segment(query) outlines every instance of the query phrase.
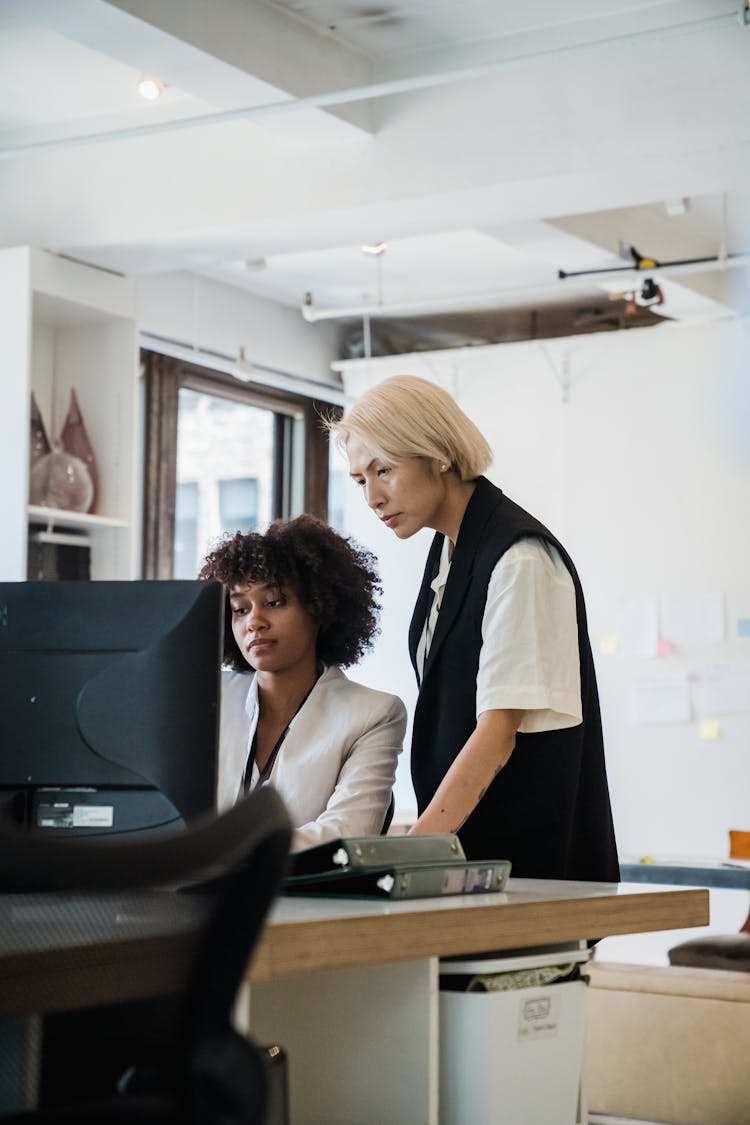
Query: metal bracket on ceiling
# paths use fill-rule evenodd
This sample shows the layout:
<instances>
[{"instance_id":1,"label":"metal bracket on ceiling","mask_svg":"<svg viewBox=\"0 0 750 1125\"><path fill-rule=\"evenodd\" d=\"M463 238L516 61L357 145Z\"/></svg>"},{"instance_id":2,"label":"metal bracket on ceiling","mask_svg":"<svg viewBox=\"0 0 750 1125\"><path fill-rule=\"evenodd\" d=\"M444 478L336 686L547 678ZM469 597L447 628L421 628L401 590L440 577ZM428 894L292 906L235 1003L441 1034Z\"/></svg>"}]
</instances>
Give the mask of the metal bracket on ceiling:
<instances>
[{"instance_id":1,"label":"metal bracket on ceiling","mask_svg":"<svg viewBox=\"0 0 750 1125\"><path fill-rule=\"evenodd\" d=\"M721 213L720 242L717 257L719 263L722 269L726 269L728 253L728 205L727 192L725 191L722 196Z\"/></svg>"},{"instance_id":2,"label":"metal bracket on ceiling","mask_svg":"<svg viewBox=\"0 0 750 1125\"><path fill-rule=\"evenodd\" d=\"M741 5L737 15L738 21L740 25L746 27L750 26L750 3L746 2Z\"/></svg>"},{"instance_id":3,"label":"metal bracket on ceiling","mask_svg":"<svg viewBox=\"0 0 750 1125\"><path fill-rule=\"evenodd\" d=\"M365 359L370 360L372 357L372 344L371 319L369 315L364 315L362 319L363 337L363 354Z\"/></svg>"},{"instance_id":4,"label":"metal bracket on ceiling","mask_svg":"<svg viewBox=\"0 0 750 1125\"><path fill-rule=\"evenodd\" d=\"M566 405L569 401L571 384L570 371L570 362L568 354L563 355L559 361L552 357L545 347L540 344L540 349L561 390L561 401Z\"/></svg>"}]
</instances>

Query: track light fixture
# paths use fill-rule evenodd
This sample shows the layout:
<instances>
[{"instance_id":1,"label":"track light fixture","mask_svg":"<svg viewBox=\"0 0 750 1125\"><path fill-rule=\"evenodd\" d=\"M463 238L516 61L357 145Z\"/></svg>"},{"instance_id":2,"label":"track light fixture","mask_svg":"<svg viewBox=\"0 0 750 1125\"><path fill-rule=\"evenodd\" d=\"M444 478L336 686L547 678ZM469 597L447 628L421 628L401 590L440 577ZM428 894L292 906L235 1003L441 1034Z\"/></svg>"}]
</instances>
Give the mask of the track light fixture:
<instances>
[{"instance_id":1,"label":"track light fixture","mask_svg":"<svg viewBox=\"0 0 750 1125\"><path fill-rule=\"evenodd\" d=\"M644 282L639 293L635 294L635 303L641 307L649 307L655 305L659 305L664 303L664 295L659 285L651 278L647 278Z\"/></svg>"},{"instance_id":2,"label":"track light fixture","mask_svg":"<svg viewBox=\"0 0 750 1125\"><path fill-rule=\"evenodd\" d=\"M661 288L653 278L646 278L639 290L635 289L618 292L613 292L608 295L608 299L612 301L626 301L625 312L631 315L636 313L638 308L647 308L652 306L664 304L665 298Z\"/></svg>"}]
</instances>

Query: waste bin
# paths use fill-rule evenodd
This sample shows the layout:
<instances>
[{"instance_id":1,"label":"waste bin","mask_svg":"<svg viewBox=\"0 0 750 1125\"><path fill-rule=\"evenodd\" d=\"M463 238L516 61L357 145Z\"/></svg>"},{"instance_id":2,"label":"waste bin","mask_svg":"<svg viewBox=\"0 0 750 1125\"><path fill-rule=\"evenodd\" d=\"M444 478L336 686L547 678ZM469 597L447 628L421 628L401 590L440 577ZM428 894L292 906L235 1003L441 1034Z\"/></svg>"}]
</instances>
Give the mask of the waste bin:
<instances>
[{"instance_id":1,"label":"waste bin","mask_svg":"<svg viewBox=\"0 0 750 1125\"><path fill-rule=\"evenodd\" d=\"M588 960L588 951L577 946L566 950L527 950L489 960L440 961L440 1125L575 1125L578 1119L579 1091L585 1038L586 984L580 974L580 965Z\"/></svg>"}]
</instances>

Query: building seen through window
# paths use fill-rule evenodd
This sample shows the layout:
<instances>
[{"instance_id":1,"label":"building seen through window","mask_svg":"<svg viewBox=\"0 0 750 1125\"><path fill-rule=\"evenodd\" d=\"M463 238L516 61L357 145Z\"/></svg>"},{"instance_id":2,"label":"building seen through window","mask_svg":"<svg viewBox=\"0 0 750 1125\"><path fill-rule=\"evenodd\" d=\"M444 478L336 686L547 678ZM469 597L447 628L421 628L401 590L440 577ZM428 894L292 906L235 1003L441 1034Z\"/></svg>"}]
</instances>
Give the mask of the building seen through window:
<instances>
[{"instance_id":1,"label":"building seen through window","mask_svg":"<svg viewBox=\"0 0 750 1125\"><path fill-rule=\"evenodd\" d=\"M274 411L219 396L180 387L178 399L177 439L177 482L175 516L174 578L194 578L205 554L220 537L238 530L247 531L266 526L272 517L272 498L274 451Z\"/></svg>"}]
</instances>

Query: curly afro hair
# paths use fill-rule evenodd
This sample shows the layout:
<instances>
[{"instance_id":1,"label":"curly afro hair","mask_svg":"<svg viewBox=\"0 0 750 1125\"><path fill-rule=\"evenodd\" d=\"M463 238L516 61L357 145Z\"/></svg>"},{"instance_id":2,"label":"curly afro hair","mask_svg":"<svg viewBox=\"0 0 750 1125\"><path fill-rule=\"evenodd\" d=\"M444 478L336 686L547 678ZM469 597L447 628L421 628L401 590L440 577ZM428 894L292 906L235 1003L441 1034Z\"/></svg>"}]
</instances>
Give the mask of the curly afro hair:
<instances>
[{"instance_id":1,"label":"curly afro hair","mask_svg":"<svg viewBox=\"0 0 750 1125\"><path fill-rule=\"evenodd\" d=\"M342 537L321 520L306 514L287 521L275 520L265 534L237 532L233 537L224 539L204 559L198 578L222 581L228 590L245 583L271 582L280 588L291 587L303 605L319 623L316 656L325 663L346 667L356 663L371 645L378 631L379 596L382 591L373 555L349 539ZM224 664L234 670L245 672L251 671L233 637L228 595L225 599Z\"/></svg>"}]
</instances>

